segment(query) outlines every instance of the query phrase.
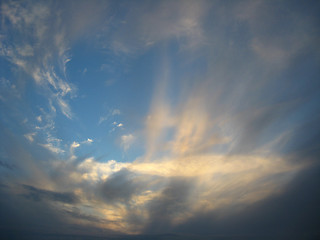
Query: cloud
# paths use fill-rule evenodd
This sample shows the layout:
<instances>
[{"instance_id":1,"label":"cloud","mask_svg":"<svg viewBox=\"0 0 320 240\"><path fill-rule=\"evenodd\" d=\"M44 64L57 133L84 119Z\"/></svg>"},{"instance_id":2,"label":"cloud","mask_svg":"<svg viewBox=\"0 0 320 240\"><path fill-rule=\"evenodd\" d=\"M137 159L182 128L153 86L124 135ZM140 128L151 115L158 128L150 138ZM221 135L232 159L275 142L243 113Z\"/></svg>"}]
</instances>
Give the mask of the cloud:
<instances>
[{"instance_id":1,"label":"cloud","mask_svg":"<svg viewBox=\"0 0 320 240\"><path fill-rule=\"evenodd\" d=\"M63 34L63 30L57 26L59 21L55 21L54 25L47 25L46 22L53 20L49 10L52 7L50 2L33 4L29 1L23 5L20 3L6 2L1 6L4 17L10 26L4 28L4 37L0 40L3 47L3 56L10 62L15 65L28 75L32 77L35 81L42 89L42 93L58 106L66 117L72 118L71 109L65 98L75 93L75 87L70 85L65 77L65 71L67 60L66 46L68 41L67 36ZM59 35L59 44L55 46L54 41L49 41L49 39L56 39ZM11 37L19 35L25 36L22 38ZM60 54L57 56L57 51Z\"/></svg>"},{"instance_id":2,"label":"cloud","mask_svg":"<svg viewBox=\"0 0 320 240\"><path fill-rule=\"evenodd\" d=\"M72 210L65 210L64 213L73 218L79 220L84 220L89 223L95 223L104 224L109 222L104 219L102 219L92 215L82 213L78 208L74 207L73 206Z\"/></svg>"},{"instance_id":3,"label":"cloud","mask_svg":"<svg viewBox=\"0 0 320 240\"><path fill-rule=\"evenodd\" d=\"M13 99L19 99L21 98L21 94L19 90L15 84L8 80L4 78L0 78L0 84L1 88L0 93L0 99L4 102L10 101L9 102Z\"/></svg>"},{"instance_id":4,"label":"cloud","mask_svg":"<svg viewBox=\"0 0 320 240\"><path fill-rule=\"evenodd\" d=\"M110 118L121 114L121 111L118 109L112 109L114 110L110 110L108 114L109 115L103 116L101 116L98 122L99 125L104 122L108 120Z\"/></svg>"},{"instance_id":5,"label":"cloud","mask_svg":"<svg viewBox=\"0 0 320 240\"><path fill-rule=\"evenodd\" d=\"M117 115L120 115L121 113L119 109L115 109L113 110L111 115L113 116Z\"/></svg>"},{"instance_id":6,"label":"cloud","mask_svg":"<svg viewBox=\"0 0 320 240\"><path fill-rule=\"evenodd\" d=\"M25 134L24 137L32 143L34 140L34 136L37 134L35 133L27 133L29 134Z\"/></svg>"},{"instance_id":7,"label":"cloud","mask_svg":"<svg viewBox=\"0 0 320 240\"><path fill-rule=\"evenodd\" d=\"M66 192L64 193L46 190L36 188L32 186L27 185L23 185L23 186L27 191L27 192L24 196L35 201L47 200L61 202L69 204L74 204L78 202L79 201L76 196L72 193Z\"/></svg>"},{"instance_id":8,"label":"cloud","mask_svg":"<svg viewBox=\"0 0 320 240\"><path fill-rule=\"evenodd\" d=\"M44 239L47 238L65 238L67 233L68 236L80 237L78 235L88 235L97 236L97 228L89 223L95 220L100 221L98 219L82 212L78 208L65 209L61 209L57 206L66 205L78 202L78 200L72 193L51 191L35 188L29 185L25 185L23 189L24 193L29 193L28 197L18 193L19 186L3 187L0 188L0 194L4 197L0 199L0 211L8 217L4 218L0 218L0 224L6 228L0 233L1 238L20 239L27 237ZM75 221L76 219L79 221L77 226L69 222L72 220ZM41 231L35 231L33 230L41 225ZM116 233L111 231L105 230L107 234ZM59 227L59 233L55 233L58 225ZM82 226L81 219L86 221ZM36 196L36 200L32 198ZM24 218L28 216L27 220Z\"/></svg>"},{"instance_id":9,"label":"cloud","mask_svg":"<svg viewBox=\"0 0 320 240\"><path fill-rule=\"evenodd\" d=\"M285 1L271 4L265 1L217 2L167 1L155 2L110 4L115 7L111 18L99 2L71 2L65 5L46 3L34 3L4 2L1 7L4 14L4 31L13 38L1 37L1 54L21 76L21 85L1 77L1 109L5 110L0 122L1 157L0 192L0 209L4 216L0 221L4 229L39 229L39 225L46 231L68 233L96 233L107 234L115 231L138 234L149 233L153 235L140 238L178 238L178 235L156 235L166 232L183 233L182 239L189 239L189 234L203 234L198 238L233 237L263 239L267 235L290 239L318 232L319 172L319 74L318 67L319 51L315 40L319 38L316 27L319 6ZM73 40L96 37L115 51L128 57L132 53L144 54L140 63L155 71L143 71L147 80L155 83L149 110L139 117L146 120L136 125L139 130L119 136L121 146L125 152L137 145L133 152L140 152L139 156L128 155L130 162L105 160L105 156L98 158L99 150L77 156L73 153L84 144L95 144L96 140L78 137L81 132L71 105L76 89L68 79L67 65L73 63L67 49ZM31 108L17 113L13 111L7 116L9 105L21 88L31 78L47 100L47 106ZM119 109L111 109L107 115L99 117L99 125L108 120L113 127L123 127L123 121L118 119L122 113ZM63 122L56 124L58 112L76 124L71 127ZM28 117L29 122L11 121L17 116ZM97 36L93 29L103 26L103 30ZM73 137L66 144L64 140L71 131ZM108 17L108 22L100 21L104 15ZM29 120L36 120L34 126ZM18 36L28 36L24 40Z\"/></svg>"},{"instance_id":10,"label":"cloud","mask_svg":"<svg viewBox=\"0 0 320 240\"><path fill-rule=\"evenodd\" d=\"M133 143L135 139L135 138L132 134L128 134L126 135L122 135L121 138L121 144L125 151L128 150Z\"/></svg>"},{"instance_id":11,"label":"cloud","mask_svg":"<svg viewBox=\"0 0 320 240\"><path fill-rule=\"evenodd\" d=\"M14 170L15 168L15 166L11 164L4 161L0 161L0 166L2 167L10 170Z\"/></svg>"},{"instance_id":12,"label":"cloud","mask_svg":"<svg viewBox=\"0 0 320 240\"><path fill-rule=\"evenodd\" d=\"M119 171L128 165L128 163L125 163L117 162L114 160L110 160L107 162L99 162L95 161L93 157L85 159L77 168L81 173L81 175L83 180L95 183L99 181L104 180L113 173Z\"/></svg>"},{"instance_id":13,"label":"cloud","mask_svg":"<svg viewBox=\"0 0 320 240\"><path fill-rule=\"evenodd\" d=\"M268 197L249 206L235 210L231 212L229 208L225 208L209 212L205 211L200 211L184 223L173 228L172 231L200 234L222 234L226 236L235 234L238 236L246 236L249 230L252 235L259 238L266 230L272 236L279 236L279 238L291 239L295 236L302 237L302 232L309 232L308 236L312 236L312 231L315 231L315 225L307 223L301 219L309 219L311 222L316 223L315 217L318 211L313 207L315 202L319 197L318 187L314 180L316 180L315 175L319 170L319 165L315 168L311 169L306 169L298 174L293 182L283 191ZM297 228L292 229L292 225ZM307 188L304 186L310 186Z\"/></svg>"},{"instance_id":14,"label":"cloud","mask_svg":"<svg viewBox=\"0 0 320 240\"><path fill-rule=\"evenodd\" d=\"M61 98L58 97L57 100L59 105L62 112L67 118L72 119L72 114L70 106L68 105L66 101L65 101Z\"/></svg>"},{"instance_id":15,"label":"cloud","mask_svg":"<svg viewBox=\"0 0 320 240\"><path fill-rule=\"evenodd\" d=\"M98 122L99 125L108 119L108 117L100 117L99 121Z\"/></svg>"},{"instance_id":16,"label":"cloud","mask_svg":"<svg viewBox=\"0 0 320 240\"><path fill-rule=\"evenodd\" d=\"M164 41L171 40L177 40L183 48L191 49L195 48L205 43L205 38L202 22L204 16L206 12L210 7L210 3L205 1L198 1L195 3L192 1L179 1L175 2L167 1L160 1L162 2L152 4L145 2L138 8L131 7L133 10L126 15L120 25L111 42L113 51L129 54L139 50L143 50Z\"/></svg>"},{"instance_id":17,"label":"cloud","mask_svg":"<svg viewBox=\"0 0 320 240\"><path fill-rule=\"evenodd\" d=\"M73 142L70 147L72 148L76 148L80 147L80 144L77 142Z\"/></svg>"},{"instance_id":18,"label":"cloud","mask_svg":"<svg viewBox=\"0 0 320 240\"><path fill-rule=\"evenodd\" d=\"M116 204L124 202L124 203L130 201L133 195L133 194L137 194L142 191L143 187L143 183L137 178L133 172L131 172L124 168L117 172L113 174L108 178L106 180L101 186L100 190L102 195L106 202L110 202L111 203Z\"/></svg>"},{"instance_id":19,"label":"cloud","mask_svg":"<svg viewBox=\"0 0 320 240\"><path fill-rule=\"evenodd\" d=\"M42 121L42 116L41 115L37 117L37 121L40 122Z\"/></svg>"},{"instance_id":20,"label":"cloud","mask_svg":"<svg viewBox=\"0 0 320 240\"><path fill-rule=\"evenodd\" d=\"M60 154L60 153L64 153L65 151L56 146L53 145L53 143L49 143L45 144L38 144L41 146L49 150L53 153Z\"/></svg>"},{"instance_id":21,"label":"cloud","mask_svg":"<svg viewBox=\"0 0 320 240\"><path fill-rule=\"evenodd\" d=\"M185 217L184 213L189 212L190 205L189 201L191 196L190 192L192 191L194 180L186 178L171 178L170 182L166 188L162 190L160 196L154 199L148 204L149 212L149 218L144 230L146 232L160 233L164 231L165 228L170 229L171 225L176 223L180 221L184 221ZM177 221L174 223L171 221Z\"/></svg>"}]
</instances>

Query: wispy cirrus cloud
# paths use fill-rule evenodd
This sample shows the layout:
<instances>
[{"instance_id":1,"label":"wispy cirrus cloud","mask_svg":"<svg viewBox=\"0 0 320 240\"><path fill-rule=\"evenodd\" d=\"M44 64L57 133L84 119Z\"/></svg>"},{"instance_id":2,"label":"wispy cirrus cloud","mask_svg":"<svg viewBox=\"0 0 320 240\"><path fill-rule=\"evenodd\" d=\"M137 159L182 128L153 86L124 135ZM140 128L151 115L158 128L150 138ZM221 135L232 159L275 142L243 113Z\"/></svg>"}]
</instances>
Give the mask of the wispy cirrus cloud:
<instances>
[{"instance_id":1,"label":"wispy cirrus cloud","mask_svg":"<svg viewBox=\"0 0 320 240\"><path fill-rule=\"evenodd\" d=\"M49 11L53 6L51 2L34 4L26 1L25 6L18 2L6 2L1 5L4 20L9 22L10 28L4 25L4 37L1 42L2 50L2 56L30 76L41 89L42 93L56 105L67 118L72 118L72 113L66 98L74 95L75 87L70 84L66 78L66 65L68 61L66 61L68 40L63 31L59 29L58 23L50 26L46 24L53 17ZM23 38L16 37L10 38L8 36L18 36L22 34Z\"/></svg>"},{"instance_id":2,"label":"wispy cirrus cloud","mask_svg":"<svg viewBox=\"0 0 320 240\"><path fill-rule=\"evenodd\" d=\"M121 111L118 109L113 109L108 111L110 112L107 115L103 116L100 117L98 123L99 125L108 120L111 118L112 118L118 115L121 115Z\"/></svg>"},{"instance_id":3,"label":"wispy cirrus cloud","mask_svg":"<svg viewBox=\"0 0 320 240\"><path fill-rule=\"evenodd\" d=\"M170 40L177 40L182 48L189 49L194 49L206 43L203 27L203 19L207 11L211 7L212 3L205 1L197 1L197 3L190 1L176 2L166 1L163 1L153 4L146 2L145 1L141 8L135 8L132 2L132 11L127 14L121 22L117 23L119 25L115 31L114 35L111 39L111 47L115 52L127 54L132 54L138 51L149 48L156 44ZM130 41L128 37L130 34Z\"/></svg>"}]
</instances>

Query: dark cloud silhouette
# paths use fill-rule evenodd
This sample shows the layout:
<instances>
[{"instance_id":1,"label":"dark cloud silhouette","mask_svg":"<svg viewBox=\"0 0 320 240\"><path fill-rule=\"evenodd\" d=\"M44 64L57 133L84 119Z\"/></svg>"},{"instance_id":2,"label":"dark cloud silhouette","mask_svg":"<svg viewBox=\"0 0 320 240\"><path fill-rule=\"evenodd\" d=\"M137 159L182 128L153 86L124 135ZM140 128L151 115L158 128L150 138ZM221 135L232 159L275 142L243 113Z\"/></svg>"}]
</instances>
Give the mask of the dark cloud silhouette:
<instances>
[{"instance_id":1,"label":"dark cloud silhouette","mask_svg":"<svg viewBox=\"0 0 320 240\"><path fill-rule=\"evenodd\" d=\"M113 174L102 183L98 188L98 192L107 203L127 203L131 199L134 194L139 194L143 191L148 190L148 186L156 187L156 184L151 184L158 181L159 181L160 177L143 174L139 174L131 171L127 169L123 169Z\"/></svg>"},{"instance_id":2,"label":"dark cloud silhouette","mask_svg":"<svg viewBox=\"0 0 320 240\"><path fill-rule=\"evenodd\" d=\"M54 231L58 226L62 229L66 230L65 227L64 222L59 215L58 212L51 207L44 201L32 201L14 193L14 189L10 187L0 189L1 193L0 204L0 212L2 217L0 219L0 225L2 230L1 234L5 234L6 231L31 230L36 231L40 230L44 232L50 231Z\"/></svg>"},{"instance_id":3,"label":"dark cloud silhouette","mask_svg":"<svg viewBox=\"0 0 320 240\"><path fill-rule=\"evenodd\" d=\"M116 203L117 201L122 202L126 202L131 199L131 196L136 193L141 189L143 183L142 182L138 182L136 178L136 174L127 170L128 169L124 169L120 171L115 173L111 176L102 184L100 188L101 194L105 201L109 203Z\"/></svg>"},{"instance_id":4,"label":"dark cloud silhouette","mask_svg":"<svg viewBox=\"0 0 320 240\"><path fill-rule=\"evenodd\" d=\"M171 222L174 217L182 213L182 214L188 212L190 198L192 197L192 189L195 183L195 179L191 178L172 178L167 185L163 190L161 194L158 198L152 200L148 205L149 218L144 231L151 233L162 233L171 230L173 223Z\"/></svg>"},{"instance_id":5,"label":"dark cloud silhouette","mask_svg":"<svg viewBox=\"0 0 320 240\"><path fill-rule=\"evenodd\" d=\"M279 239L299 239L303 238L310 239L315 239L320 236L320 232L318 228L320 221L318 217L320 213L320 209L316 206L320 199L320 165L316 165L311 168L301 172L283 191L273 195L263 200L247 206L232 206L227 209L221 209L211 212L200 212L190 219L180 225L173 227L172 231L177 232L207 234L226 236L233 236L237 239L245 236L254 238Z\"/></svg>"},{"instance_id":6,"label":"dark cloud silhouette","mask_svg":"<svg viewBox=\"0 0 320 240\"><path fill-rule=\"evenodd\" d=\"M20 186L9 186L2 184L0 188L0 215L4 217L0 217L0 239L72 239L77 238L82 239L93 239L95 235L97 239L101 239L101 236L117 234L115 231L100 229L87 224L85 228L81 225L70 223L70 217L76 219L84 220L88 222L98 222L103 223L103 220L96 217L81 213L81 211L75 207L74 207L69 210L62 210L49 203L52 201L57 201L63 203L74 203L75 199L67 194L67 195L50 191L40 190L30 186L24 186L25 189L30 191L37 195L30 198L16 193L16 189ZM37 198L41 198L40 202Z\"/></svg>"}]
</instances>

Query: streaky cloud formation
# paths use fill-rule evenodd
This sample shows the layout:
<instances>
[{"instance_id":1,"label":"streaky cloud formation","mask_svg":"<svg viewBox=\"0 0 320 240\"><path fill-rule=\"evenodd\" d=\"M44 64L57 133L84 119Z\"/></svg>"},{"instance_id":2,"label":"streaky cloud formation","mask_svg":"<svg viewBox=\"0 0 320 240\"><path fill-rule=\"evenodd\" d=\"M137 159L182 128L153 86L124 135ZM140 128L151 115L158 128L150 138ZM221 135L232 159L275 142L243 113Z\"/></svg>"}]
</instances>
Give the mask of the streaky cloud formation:
<instances>
[{"instance_id":1,"label":"streaky cloud formation","mask_svg":"<svg viewBox=\"0 0 320 240\"><path fill-rule=\"evenodd\" d=\"M0 59L1 66L0 77L0 234L3 239L312 239L319 238L320 161L320 83L319 13L320 7L319 1L188 1L32 1L16 1L6 0L1 2Z\"/></svg>"}]
</instances>

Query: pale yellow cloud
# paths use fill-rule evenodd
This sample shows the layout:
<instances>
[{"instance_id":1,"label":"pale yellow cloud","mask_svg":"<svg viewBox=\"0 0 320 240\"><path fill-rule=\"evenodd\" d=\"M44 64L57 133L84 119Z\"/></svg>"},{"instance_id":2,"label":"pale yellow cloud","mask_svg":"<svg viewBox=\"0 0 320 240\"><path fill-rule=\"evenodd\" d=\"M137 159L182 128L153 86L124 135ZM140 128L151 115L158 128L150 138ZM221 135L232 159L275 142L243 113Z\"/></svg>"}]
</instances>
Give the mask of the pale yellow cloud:
<instances>
[{"instance_id":1,"label":"pale yellow cloud","mask_svg":"<svg viewBox=\"0 0 320 240\"><path fill-rule=\"evenodd\" d=\"M113 173L118 171L127 166L129 164L127 163L123 163L117 162L114 160L110 160L107 162L98 162L92 157L84 160L78 167L78 169L81 173L82 180L88 181L94 183L98 181L104 180Z\"/></svg>"},{"instance_id":2,"label":"pale yellow cloud","mask_svg":"<svg viewBox=\"0 0 320 240\"><path fill-rule=\"evenodd\" d=\"M37 134L35 133L30 133L26 134L23 136L31 142L35 141L34 140L34 136Z\"/></svg>"}]
</instances>

